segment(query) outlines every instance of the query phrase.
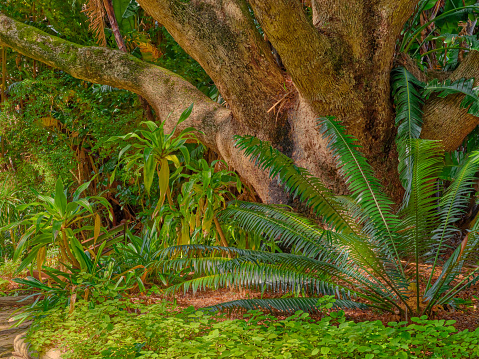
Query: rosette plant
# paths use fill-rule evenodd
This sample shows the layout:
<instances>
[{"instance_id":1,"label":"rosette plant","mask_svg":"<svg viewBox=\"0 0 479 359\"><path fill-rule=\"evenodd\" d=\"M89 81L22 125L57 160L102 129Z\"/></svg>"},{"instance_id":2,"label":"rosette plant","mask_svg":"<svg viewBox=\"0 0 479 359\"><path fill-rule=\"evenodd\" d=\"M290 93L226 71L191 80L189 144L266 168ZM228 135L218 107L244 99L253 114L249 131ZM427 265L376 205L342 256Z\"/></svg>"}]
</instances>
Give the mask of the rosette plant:
<instances>
[{"instance_id":1,"label":"rosette plant","mask_svg":"<svg viewBox=\"0 0 479 359\"><path fill-rule=\"evenodd\" d=\"M183 129L180 133L176 133L176 128L190 116L194 105L192 103L180 116L173 130L169 133L165 133L164 126L166 121L161 122L159 125L151 121L145 121L140 123L148 129L140 129L122 136L115 136L110 138L109 141L116 142L120 140L132 140L132 143L127 145L122 148L119 154L119 163L125 163L124 169L127 171L133 167L136 173L143 172L143 182L146 191L149 195L155 176L158 175L158 183L160 196L153 217L158 213L167 197L170 206L174 207L170 189L170 181L181 173L182 165L177 155L181 153L183 155L185 164L189 162L190 158L189 150L185 145L187 141L199 142L191 127ZM170 171L170 163L173 163L176 169L172 175ZM111 184L114 180L117 168L115 170L110 179Z\"/></svg>"},{"instance_id":2,"label":"rosette plant","mask_svg":"<svg viewBox=\"0 0 479 359\"><path fill-rule=\"evenodd\" d=\"M288 192L308 206L317 217L318 221L308 219L284 206L235 201L217 216L220 220L275 241L284 251L275 253L265 250L246 250L214 246L179 246L165 250L164 255L170 257L170 265L175 267L188 266L205 275L180 284L184 289L222 286L240 286L281 293L292 292L297 294L294 298L250 299L225 303L216 307L272 308L282 310L314 310L319 295L335 295L339 307L368 306L400 315L404 318L429 314L440 306L453 305L456 295L479 280L479 267L473 265L479 245L479 221L475 222L464 236L455 224L467 210L479 166L479 152L470 152L456 170L452 181L447 187L439 178L444 162L444 151L440 142L420 139L421 125L421 103L423 95L422 84L403 68L396 71L394 91L397 112L399 167L400 177L405 189L404 203L397 207L374 176L373 169L362 155L354 138L347 134L342 124L331 116L318 119L318 129L326 140L349 189L349 196L336 196L317 178L266 142L250 136L237 137L237 144L256 165L270 171L270 176L279 178ZM454 239L460 238L459 244L453 247Z\"/></svg>"},{"instance_id":3,"label":"rosette plant","mask_svg":"<svg viewBox=\"0 0 479 359\"><path fill-rule=\"evenodd\" d=\"M27 214L19 221L3 228L8 229L24 226L26 229L19 241L14 254L14 260L18 260L26 251L27 253L16 272L20 272L30 264L35 262L40 272L46 257L47 249L52 246L58 247L60 254L59 258L61 263L71 266L76 269L85 267L84 258L86 248L81 244L82 234L92 234L95 243L100 237L100 232L107 232L102 225L99 210L100 205L108 211L111 207L109 202L101 196L81 196L91 182L84 183L75 190L70 201L67 195L67 189L60 178L56 182L55 193L52 197L36 193L38 201L19 206L18 210L30 209L35 207L39 210Z\"/></svg>"}]
</instances>

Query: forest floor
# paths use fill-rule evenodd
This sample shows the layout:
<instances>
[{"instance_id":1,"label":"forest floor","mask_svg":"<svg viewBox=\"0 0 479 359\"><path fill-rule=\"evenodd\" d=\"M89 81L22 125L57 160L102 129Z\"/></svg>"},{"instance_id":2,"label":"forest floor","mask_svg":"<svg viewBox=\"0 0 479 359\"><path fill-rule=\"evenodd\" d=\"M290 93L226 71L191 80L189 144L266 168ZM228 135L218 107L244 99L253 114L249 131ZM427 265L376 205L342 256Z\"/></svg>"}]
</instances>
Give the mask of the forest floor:
<instances>
[{"instance_id":1,"label":"forest floor","mask_svg":"<svg viewBox=\"0 0 479 359\"><path fill-rule=\"evenodd\" d=\"M200 308L207 307L234 300L254 298L261 298L261 292L247 291L240 292L228 289L219 289L217 290L211 290L199 291L194 294L190 292L177 294L173 297L180 310L192 306L196 308ZM472 331L479 327L479 303L476 302L469 305L462 305L455 309L451 308L447 308L436 311L431 319L456 320L455 327L459 332L466 329ZM399 321L402 319L393 314L381 312L374 310L345 309L346 320L351 320L355 322L372 321L380 320L384 324L394 321ZM134 299L146 303L154 303L165 299L172 300L172 297L167 298L157 295L152 296L139 296ZM477 285L462 293L461 297L468 298L479 294L479 285ZM240 311L236 311L228 314L230 318L242 318L244 313ZM275 312L275 316L279 319L283 319L290 315ZM311 318L320 320L321 314L312 314ZM265 294L262 298L271 298L272 296ZM277 294L276 298L282 296Z\"/></svg>"},{"instance_id":2,"label":"forest floor","mask_svg":"<svg viewBox=\"0 0 479 359\"><path fill-rule=\"evenodd\" d=\"M241 299L264 298L281 298L285 293L278 293L273 296L270 294L266 293L261 296L261 292L257 291L232 289L218 289L216 290L205 290L196 292L178 293L173 296L166 297L160 294L144 295L135 294L131 295L130 300L141 302L145 304L152 304L166 300L175 302L178 310L184 309L192 306L196 308L208 307L222 303ZM466 329L472 331L479 327L479 301L477 300L479 296L479 283L462 292L460 296L466 303L455 308L445 307L436 308L431 319L456 320L455 327L459 332ZM347 320L351 320L355 322L372 321L380 320L384 324L401 321L399 316L374 310L346 309L345 312ZM17 283L13 282L11 278L4 276L0 274L0 278L7 280L11 283L1 291L0 295L13 295L16 291L22 293ZM230 319L238 318L243 318L244 311L234 311L227 314ZM273 314L279 319L283 319L290 315L279 312ZM0 307L0 322L4 322L3 317L8 313ZM322 314L311 314L312 319L320 319ZM2 330L7 329L0 325L0 339L1 341ZM0 350L2 344L0 341Z\"/></svg>"}]
</instances>

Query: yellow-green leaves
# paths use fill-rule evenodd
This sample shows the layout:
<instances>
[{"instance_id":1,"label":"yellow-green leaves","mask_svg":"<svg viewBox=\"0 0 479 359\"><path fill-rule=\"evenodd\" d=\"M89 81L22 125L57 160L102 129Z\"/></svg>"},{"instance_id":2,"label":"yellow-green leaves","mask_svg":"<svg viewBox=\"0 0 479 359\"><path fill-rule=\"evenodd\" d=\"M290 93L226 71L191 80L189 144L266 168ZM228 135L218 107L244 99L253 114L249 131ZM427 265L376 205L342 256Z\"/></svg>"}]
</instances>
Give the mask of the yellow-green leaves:
<instances>
[{"instance_id":1,"label":"yellow-green leaves","mask_svg":"<svg viewBox=\"0 0 479 359\"><path fill-rule=\"evenodd\" d=\"M153 217L155 217L164 203L166 197L168 197L170 206L173 206L169 189L171 179L180 173L183 163L187 165L190 160L189 152L185 145L187 140L198 141L193 132L194 128L186 128L180 134L175 134L177 126L186 120L192 111L193 103L180 115L179 119L172 132L167 134L164 130L165 121L158 125L151 121L146 121L141 123L147 129L139 129L124 136L118 136L110 138L110 141L131 140L134 142L123 147L119 154L119 164L126 163L125 170L129 170L134 168L137 173L143 170L143 180L146 193L150 195L152 186L157 174L160 196ZM171 163L177 170L171 174L170 167ZM113 182L117 168L111 176L110 182ZM181 162L178 156L181 154L183 158Z\"/></svg>"},{"instance_id":2,"label":"yellow-green leaves","mask_svg":"<svg viewBox=\"0 0 479 359\"><path fill-rule=\"evenodd\" d=\"M70 264L77 267L83 263L84 249L77 238L81 238L81 231L90 235L92 230L95 243L99 239L101 230L101 219L99 213L94 214L94 207L101 205L110 210L110 204L105 198L97 196L78 198L87 188L90 182L81 185L74 193L71 202L67 197L67 190L64 186L62 180L57 180L54 197L37 194L38 201L26 205L26 207L38 206L42 208L39 212L26 215L22 221L17 222L12 226L24 226L28 228L20 239L15 252L15 258L19 258L25 249L29 247L29 253L22 262L17 271L22 270L36 259L40 270L46 254L47 246L58 246L60 250L61 262ZM94 226L89 225L94 215Z\"/></svg>"}]
</instances>

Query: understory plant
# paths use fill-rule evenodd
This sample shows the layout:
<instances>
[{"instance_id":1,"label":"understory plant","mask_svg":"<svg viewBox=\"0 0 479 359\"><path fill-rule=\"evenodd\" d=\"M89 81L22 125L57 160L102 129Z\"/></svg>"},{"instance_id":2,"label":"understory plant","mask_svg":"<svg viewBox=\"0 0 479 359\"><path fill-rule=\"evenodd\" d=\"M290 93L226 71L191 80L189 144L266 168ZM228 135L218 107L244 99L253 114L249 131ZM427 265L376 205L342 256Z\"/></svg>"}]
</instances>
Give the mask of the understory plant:
<instances>
[{"instance_id":1,"label":"understory plant","mask_svg":"<svg viewBox=\"0 0 479 359\"><path fill-rule=\"evenodd\" d=\"M147 129L137 130L122 136L116 136L109 139L112 142L117 142L121 140L133 140L133 142L123 147L119 154L119 164L125 163L125 171L134 168L137 173L143 172L143 181L146 192L149 194L156 174L158 177L158 183L160 196L154 212L153 217L157 215L167 197L170 206L174 206L170 190L170 183L171 179L179 175L182 169L182 165L178 157L180 153L184 156L184 163L188 163L190 157L189 152L185 144L188 140L198 142L192 128L187 128L176 134L176 128L190 116L193 107L192 103L180 116L173 130L169 133L165 133L164 127L165 120L158 125L151 121L147 121L140 123L147 127ZM172 162L176 169L174 173L171 173L169 165ZM115 179L116 168L111 177L111 183Z\"/></svg>"},{"instance_id":2,"label":"understory plant","mask_svg":"<svg viewBox=\"0 0 479 359\"><path fill-rule=\"evenodd\" d=\"M0 228L8 225L19 220L20 218L20 214L16 208L20 203L19 195L20 191L14 189L8 184L9 179L7 176L0 184ZM10 244L15 250L16 244L16 237L20 232L20 228L17 230L11 229L4 231L0 229L0 238L2 249L2 257L8 252L7 249ZM10 243L7 240L9 238Z\"/></svg>"},{"instance_id":3,"label":"understory plant","mask_svg":"<svg viewBox=\"0 0 479 359\"><path fill-rule=\"evenodd\" d=\"M395 204L384 191L373 170L361 153L355 139L347 134L342 124L331 116L318 119L318 129L327 141L349 190L350 195L342 196L335 195L317 178L267 143L250 136L237 137L237 144L261 169L269 169L271 177L278 177L288 192L308 206L319 220L308 219L284 206L234 201L217 216L220 220L275 241L284 251L279 253L263 250L248 250L215 246L180 246L167 249L162 255L169 258L172 266L189 266L205 276L182 283L171 290L224 286L248 287L280 294L291 292L295 294L295 298L250 299L224 303L216 308L238 307L289 310L314 310L317 295L336 295L338 305L345 307L371 307L398 314L405 318L430 314L434 311L448 305L454 306L454 298L479 280L479 267L474 266L479 246L479 221L475 222L464 236L455 225L467 209L479 166L479 152L473 152L465 157L447 186L438 178L444 166L444 151L440 142L420 139L421 125L421 100L432 91L440 91L440 95L467 90L470 96L466 99L470 113L475 112L477 88L464 88L458 83L447 83L426 87L425 93L420 82L404 69L397 69L394 92L396 102L398 133L397 139L400 178L405 190L404 200L397 211ZM459 245L453 245L453 239L459 239ZM232 258L224 258L226 253Z\"/></svg>"},{"instance_id":4,"label":"understory plant","mask_svg":"<svg viewBox=\"0 0 479 359\"><path fill-rule=\"evenodd\" d=\"M479 354L479 329L473 332L466 330L455 334L454 321L430 320L414 317L408 326L406 322L390 323L388 327L378 321L356 323L346 320L344 311L329 311L333 305L330 298L322 298L318 305L324 314L320 320L310 318L308 314L300 311L282 320L254 309L239 319L224 320L224 316L197 311L192 307L178 312L168 301L149 305L116 299L108 300L92 308L90 304L80 300L72 313L66 308L55 308L35 320L27 335L27 339L35 350L44 352L52 346L62 351L62 358L115 358L119 359L140 358L334 358L364 358L368 359L385 358L405 359L410 358L477 358Z\"/></svg>"},{"instance_id":5,"label":"understory plant","mask_svg":"<svg viewBox=\"0 0 479 359\"><path fill-rule=\"evenodd\" d=\"M36 207L40 209L28 214L18 222L13 223L3 228L10 229L25 226L26 230L20 239L15 251L14 260L19 259L25 252L27 253L18 269L18 273L35 261L40 272L49 247L59 247L59 259L61 263L68 264L77 269L85 267L83 252L87 249L82 244L81 239L85 241L91 236L96 243L103 229L99 212L100 205L106 209L110 209L110 204L106 199L100 196L81 197L83 193L88 187L90 182L85 183L78 187L72 196L71 201L68 200L67 189L60 178L56 182L55 195L51 197L37 193L38 201L16 207L20 210Z\"/></svg>"}]
</instances>

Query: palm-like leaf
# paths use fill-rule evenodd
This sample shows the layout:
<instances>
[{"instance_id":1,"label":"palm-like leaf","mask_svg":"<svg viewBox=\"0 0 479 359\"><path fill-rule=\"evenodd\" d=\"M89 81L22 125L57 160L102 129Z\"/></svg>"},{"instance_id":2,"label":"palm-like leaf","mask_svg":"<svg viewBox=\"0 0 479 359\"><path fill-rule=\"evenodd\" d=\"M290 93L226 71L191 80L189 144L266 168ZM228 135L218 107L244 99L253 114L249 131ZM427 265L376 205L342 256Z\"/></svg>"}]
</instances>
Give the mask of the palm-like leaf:
<instances>
[{"instance_id":1,"label":"palm-like leaf","mask_svg":"<svg viewBox=\"0 0 479 359\"><path fill-rule=\"evenodd\" d=\"M245 150L245 155L255 162L258 167L264 169L269 169L271 178L278 175L280 180L291 194L304 202L313 209L316 215L323 217L325 222L329 224L338 231L354 231L351 224L351 220L347 217L347 213L337 201L331 191L324 186L318 179L310 174L306 169L296 166L291 159L272 147L269 142L263 141L251 136L237 136L237 147Z\"/></svg>"},{"instance_id":2,"label":"palm-like leaf","mask_svg":"<svg viewBox=\"0 0 479 359\"><path fill-rule=\"evenodd\" d=\"M280 240L283 245L293 247L295 251L299 251L304 255L314 258L320 258L326 255L333 255L325 251L327 243L331 241L331 232L324 230L310 220L307 219L288 210L284 207L238 201L234 201L226 209L219 213L218 218L221 222L231 223L249 232L254 232L272 240ZM336 258L338 260L340 255L337 251Z\"/></svg>"},{"instance_id":3,"label":"palm-like leaf","mask_svg":"<svg viewBox=\"0 0 479 359\"><path fill-rule=\"evenodd\" d=\"M415 159L412 169L412 178L411 193L408 205L403 212L404 218L403 224L404 228L402 232L403 236L402 247L405 257L413 256L415 265L415 280L419 288L420 283L419 262L423 254L430 249L432 240L429 234L436 223L436 199L432 196L437 192L436 183L437 177L442 167L443 154L443 150L440 142L415 139L410 141L411 154ZM416 291L416 306L420 305L419 291ZM419 307L415 308L419 311Z\"/></svg>"},{"instance_id":4,"label":"palm-like leaf","mask_svg":"<svg viewBox=\"0 0 479 359\"><path fill-rule=\"evenodd\" d=\"M319 310L317 303L320 298L276 298L274 299L243 299L224 303L204 308L215 311L218 310L231 310L239 307L248 310L254 310L258 309L274 311L280 311L288 313L293 313L299 310L306 312L315 312ZM342 309L346 308L351 309L365 309L368 307L363 304L349 300L339 299L333 304L333 308L338 309Z\"/></svg>"},{"instance_id":5,"label":"palm-like leaf","mask_svg":"<svg viewBox=\"0 0 479 359\"><path fill-rule=\"evenodd\" d=\"M409 192L408 198L398 215L392 211L393 203L385 194L354 140L337 121L330 117L319 119L319 126L352 194L348 196L335 196L317 179L266 143L251 137L240 137L238 143L259 167L270 170L271 177L278 175L289 191L312 207L325 223L324 228L312 221L292 212L289 207L234 201L217 216L220 220L250 233L254 233L284 249L289 253L277 253L265 251L249 250L228 247L182 246L165 249L160 255L164 268L188 269L193 268L200 277L186 281L170 290L224 286L238 286L283 293L289 291L311 295L332 294L347 301L340 306L354 305L354 297L368 300L367 305L388 311L420 315L430 313L434 305L450 302L455 294L479 281L479 269L471 271L461 279L459 275L467 262L474 258L479 245L479 221L442 267L441 275L433 282L434 270L445 243L455 232L454 224L464 212L476 173L479 169L479 153L472 153L456 172L456 176L442 198L438 198L438 176L443 166L443 149L439 142L419 139L420 129L420 107L417 90L401 90L399 84L395 91L398 97L414 96L414 100L400 100L396 103L402 112L398 118L402 140L398 141L399 150L403 151L403 179ZM297 309L314 310L314 300L310 298L279 299L235 301L214 308L230 308L234 307L275 309L285 311ZM420 262L434 258L434 266L425 290L422 294ZM420 86L415 81L407 78L405 71L398 75L405 86Z\"/></svg>"},{"instance_id":6,"label":"palm-like leaf","mask_svg":"<svg viewBox=\"0 0 479 359\"><path fill-rule=\"evenodd\" d=\"M323 117L318 120L319 131L328 139L328 145L333 155L337 158L341 173L344 177L354 200L362 209L366 216L363 231L368 235L375 233L382 233L377 238L382 244L389 257L396 261L400 260L397 248L397 239L393 229L398 225L398 217L392 212L393 201L383 193L379 181L374 177L372 168L367 162L363 155L358 151L359 145L355 143L357 141L351 136L346 134L344 127L336 120L332 117Z\"/></svg>"},{"instance_id":7,"label":"palm-like leaf","mask_svg":"<svg viewBox=\"0 0 479 359\"><path fill-rule=\"evenodd\" d=\"M438 218L440 224L434 232L433 238L435 249L430 257L434 259L433 266L433 270L435 269L446 240L450 238L459 231L454 224L466 211L469 200L469 196L472 191L472 186L477 178L476 175L479 169L479 152L474 152L465 158L462 164L459 168L453 182L442 197L440 203ZM426 288L429 289L430 280Z\"/></svg>"},{"instance_id":8,"label":"palm-like leaf","mask_svg":"<svg viewBox=\"0 0 479 359\"><path fill-rule=\"evenodd\" d=\"M426 99L433 93L442 98L452 94L456 94L461 93L465 95L464 100L460 103L461 108L468 108L468 113L474 116L479 116L479 87L474 87L474 78L468 79L463 78L456 81L447 80L442 82L436 79L427 84L424 89L424 95Z\"/></svg>"},{"instance_id":9,"label":"palm-like leaf","mask_svg":"<svg viewBox=\"0 0 479 359\"><path fill-rule=\"evenodd\" d=\"M422 127L422 112L423 100L419 90L425 85L418 80L408 71L403 67L399 67L392 71L391 81L392 79L392 93L396 109L396 117L395 121L398 131L396 139L399 163L398 168L401 182L405 190L403 204L407 205L411 191L413 162L414 158L411 149L411 140L419 138Z\"/></svg>"}]
</instances>

